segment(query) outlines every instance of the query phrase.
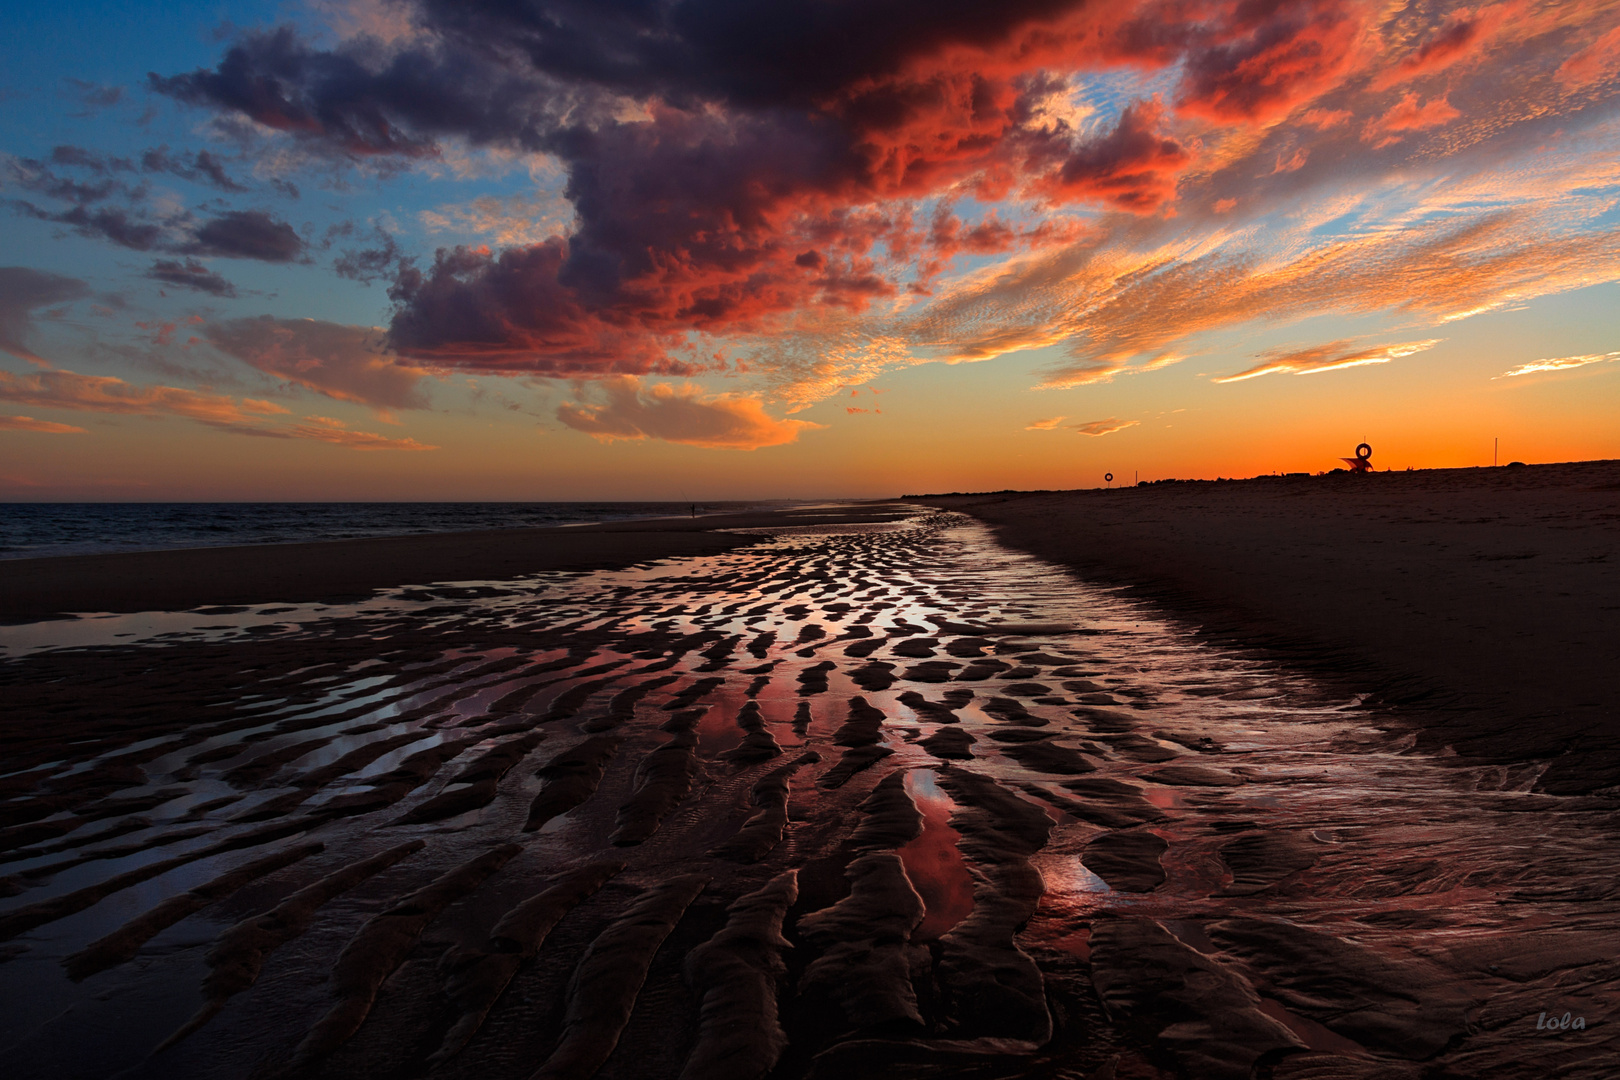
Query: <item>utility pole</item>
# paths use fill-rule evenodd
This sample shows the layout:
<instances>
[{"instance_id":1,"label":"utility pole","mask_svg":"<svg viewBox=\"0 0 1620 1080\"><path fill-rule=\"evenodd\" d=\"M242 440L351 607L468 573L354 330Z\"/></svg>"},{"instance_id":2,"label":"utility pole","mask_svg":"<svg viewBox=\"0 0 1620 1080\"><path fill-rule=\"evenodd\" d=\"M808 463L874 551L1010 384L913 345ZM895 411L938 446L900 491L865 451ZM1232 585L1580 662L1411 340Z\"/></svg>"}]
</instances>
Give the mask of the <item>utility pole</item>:
<instances>
[{"instance_id":1,"label":"utility pole","mask_svg":"<svg viewBox=\"0 0 1620 1080\"><path fill-rule=\"evenodd\" d=\"M1498 466L1499 437L1493 437L1493 468Z\"/></svg>"}]
</instances>

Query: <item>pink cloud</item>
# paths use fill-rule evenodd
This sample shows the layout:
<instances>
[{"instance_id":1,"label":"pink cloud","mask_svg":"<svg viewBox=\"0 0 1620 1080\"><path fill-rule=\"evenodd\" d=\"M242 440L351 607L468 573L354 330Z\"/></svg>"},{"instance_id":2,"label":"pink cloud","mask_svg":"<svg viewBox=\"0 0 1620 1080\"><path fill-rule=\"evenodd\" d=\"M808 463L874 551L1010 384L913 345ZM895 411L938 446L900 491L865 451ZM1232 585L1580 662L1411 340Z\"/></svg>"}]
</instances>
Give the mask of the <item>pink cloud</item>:
<instances>
[{"instance_id":1,"label":"pink cloud","mask_svg":"<svg viewBox=\"0 0 1620 1080\"><path fill-rule=\"evenodd\" d=\"M801 432L824 426L806 421L775 419L766 414L758 398L729 394L705 394L693 387L677 387L661 383L647 386L634 377L622 376L599 381L594 394L606 400L563 403L555 412L558 420L603 442L650 439L714 449L752 450L796 441Z\"/></svg>"},{"instance_id":2,"label":"pink cloud","mask_svg":"<svg viewBox=\"0 0 1620 1080\"><path fill-rule=\"evenodd\" d=\"M58 434L75 433L85 433L87 429L57 422L40 420L27 416L8 416L0 415L0 430L16 430Z\"/></svg>"},{"instance_id":3,"label":"pink cloud","mask_svg":"<svg viewBox=\"0 0 1620 1080\"><path fill-rule=\"evenodd\" d=\"M325 442L361 451L389 450L394 451L426 451L439 449L439 447L421 443L411 438L392 439L375 433L347 430L345 423L330 417L306 417L308 423L289 427L277 433L287 437Z\"/></svg>"},{"instance_id":4,"label":"pink cloud","mask_svg":"<svg viewBox=\"0 0 1620 1080\"><path fill-rule=\"evenodd\" d=\"M1400 141L1406 132L1426 130L1441 126L1461 116L1460 112L1449 104L1445 97L1435 98L1420 104L1416 92L1409 92L1380 116L1369 120L1363 128L1361 138L1378 149Z\"/></svg>"},{"instance_id":5,"label":"pink cloud","mask_svg":"<svg viewBox=\"0 0 1620 1080\"><path fill-rule=\"evenodd\" d=\"M342 421L321 417L310 418L309 423L286 426L264 426L263 418L288 414L290 410L268 401L249 398L234 399L229 396L168 386L139 386L111 376L87 376L64 370L48 370L21 375L0 370L0 400L53 409L161 417L174 416L194 420L232 433L262 437L317 440L360 450L436 450L411 438L391 439L373 433L348 431Z\"/></svg>"},{"instance_id":6,"label":"pink cloud","mask_svg":"<svg viewBox=\"0 0 1620 1080\"><path fill-rule=\"evenodd\" d=\"M1301 123L1323 131L1338 127L1343 125L1353 118L1353 113L1346 109L1328 110L1320 108L1312 108L1301 113L1299 118Z\"/></svg>"},{"instance_id":7,"label":"pink cloud","mask_svg":"<svg viewBox=\"0 0 1620 1080\"><path fill-rule=\"evenodd\" d=\"M0 399L43 408L153 416L174 415L217 426L244 424L261 416L288 413L287 409L269 402L250 399L234 400L228 396L168 386L138 386L115 377L82 375L66 370L47 370L21 375L0 371Z\"/></svg>"},{"instance_id":8,"label":"pink cloud","mask_svg":"<svg viewBox=\"0 0 1620 1080\"><path fill-rule=\"evenodd\" d=\"M383 352L383 332L372 328L339 324L313 319L283 319L267 315L216 323L207 329L208 341L224 352L265 373L336 399L390 408L421 409L429 405L420 383L429 374L422 368Z\"/></svg>"},{"instance_id":9,"label":"pink cloud","mask_svg":"<svg viewBox=\"0 0 1620 1080\"><path fill-rule=\"evenodd\" d=\"M1615 26L1567 59L1558 69L1556 74L1559 81L1568 86L1577 87L1595 83L1607 78L1612 78L1620 66L1620 26Z\"/></svg>"}]
</instances>

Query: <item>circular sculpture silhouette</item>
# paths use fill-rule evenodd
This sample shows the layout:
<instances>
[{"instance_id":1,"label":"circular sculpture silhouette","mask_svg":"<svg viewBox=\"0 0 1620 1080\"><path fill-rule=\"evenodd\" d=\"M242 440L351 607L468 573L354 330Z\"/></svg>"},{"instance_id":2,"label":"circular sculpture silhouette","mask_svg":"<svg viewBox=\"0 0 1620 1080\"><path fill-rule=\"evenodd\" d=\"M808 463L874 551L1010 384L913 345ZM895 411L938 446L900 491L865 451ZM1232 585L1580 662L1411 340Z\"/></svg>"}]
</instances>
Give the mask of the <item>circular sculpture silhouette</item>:
<instances>
[{"instance_id":1,"label":"circular sculpture silhouette","mask_svg":"<svg viewBox=\"0 0 1620 1080\"><path fill-rule=\"evenodd\" d=\"M1110 472L1105 474L1105 482L1111 482L1114 478L1113 474Z\"/></svg>"},{"instance_id":2,"label":"circular sculpture silhouette","mask_svg":"<svg viewBox=\"0 0 1620 1080\"><path fill-rule=\"evenodd\" d=\"M1370 459L1372 452L1371 444L1361 443L1356 447L1355 451L1356 459L1364 461Z\"/></svg>"}]
</instances>

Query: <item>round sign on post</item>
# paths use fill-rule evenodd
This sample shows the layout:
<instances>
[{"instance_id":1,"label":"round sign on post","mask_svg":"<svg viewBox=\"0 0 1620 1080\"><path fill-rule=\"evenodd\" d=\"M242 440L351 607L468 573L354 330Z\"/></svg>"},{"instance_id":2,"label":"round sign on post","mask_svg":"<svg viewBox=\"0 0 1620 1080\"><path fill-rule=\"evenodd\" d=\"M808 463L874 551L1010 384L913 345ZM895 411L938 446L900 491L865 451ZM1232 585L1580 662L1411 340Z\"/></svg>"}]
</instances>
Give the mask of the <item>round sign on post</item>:
<instances>
[{"instance_id":1,"label":"round sign on post","mask_svg":"<svg viewBox=\"0 0 1620 1080\"><path fill-rule=\"evenodd\" d=\"M1114 478L1113 474L1110 472L1105 474L1105 483L1111 483Z\"/></svg>"}]
</instances>

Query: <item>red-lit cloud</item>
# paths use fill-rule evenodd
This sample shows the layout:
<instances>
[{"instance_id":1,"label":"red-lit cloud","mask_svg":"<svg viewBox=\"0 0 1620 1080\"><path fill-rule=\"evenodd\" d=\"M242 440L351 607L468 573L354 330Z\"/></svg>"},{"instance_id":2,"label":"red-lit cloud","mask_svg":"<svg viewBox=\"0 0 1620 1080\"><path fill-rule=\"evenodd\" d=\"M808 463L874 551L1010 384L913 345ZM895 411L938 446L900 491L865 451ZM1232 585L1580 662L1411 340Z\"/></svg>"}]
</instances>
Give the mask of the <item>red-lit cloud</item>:
<instances>
[{"instance_id":1,"label":"red-lit cloud","mask_svg":"<svg viewBox=\"0 0 1620 1080\"><path fill-rule=\"evenodd\" d=\"M656 439L668 442L717 449L749 450L795 442L801 432L822 426L805 421L775 419L766 414L759 399L728 394L706 395L691 387L680 388L662 383L645 385L633 377L621 376L600 380L591 395L595 400L563 403L555 412L559 422L603 441Z\"/></svg>"},{"instance_id":2,"label":"red-lit cloud","mask_svg":"<svg viewBox=\"0 0 1620 1080\"><path fill-rule=\"evenodd\" d=\"M1407 132L1422 131L1440 126L1458 118L1462 114L1443 97L1420 102L1417 93L1408 93L1381 115L1368 121L1361 132L1363 141L1372 143L1375 149L1383 148L1401 140Z\"/></svg>"},{"instance_id":3,"label":"red-lit cloud","mask_svg":"<svg viewBox=\"0 0 1620 1080\"><path fill-rule=\"evenodd\" d=\"M1372 81L1372 89L1383 89L1401 82L1437 73L1478 55L1489 43L1505 21L1523 19L1529 4L1523 0L1471 8L1464 7L1452 12L1437 26L1431 27L1416 47L1379 73Z\"/></svg>"},{"instance_id":4,"label":"red-lit cloud","mask_svg":"<svg viewBox=\"0 0 1620 1080\"><path fill-rule=\"evenodd\" d=\"M1184 145L1158 131L1165 113L1158 102L1140 102L1126 107L1112 133L1077 148L1042 188L1060 201L1089 198L1135 213L1150 213L1173 199L1178 175L1192 163L1193 155Z\"/></svg>"},{"instance_id":5,"label":"red-lit cloud","mask_svg":"<svg viewBox=\"0 0 1620 1080\"><path fill-rule=\"evenodd\" d=\"M1620 92L1620 9L1604 2L1387 5L1370 0L1020 0L968 3L689 0L677 5L506 4L400 0L368 31L323 46L290 28L242 33L211 68L151 78L152 89L334 168L436 169L478 150L538 163L535 194L448 203L421 221L496 245L404 253L387 243L337 260L337 272L363 280L387 274L394 308L382 343L342 337L354 329L287 319L215 325L210 340L262 371L335 398L395 408L419 404L423 373L452 370L604 381L566 410L565 422L603 437L658 437L682 405L754 445L786 440L785 422L697 406L756 399L677 392L667 401L635 380L746 373L792 409L896 364L984 359L1020 349L1062 347L1046 382L1068 386L1176 362L1197 334L1253 321L1390 310L1439 321L1616 276L1614 234L1589 193L1586 208L1543 195L1517 177L1555 146L1588 137L1592 160L1616 156L1612 119ZM313 250L293 226L265 209L159 219L130 209L109 160L65 147L61 155L13 168L29 198L60 202L61 211L17 208L123 246L187 257L153 264L150 277L225 298L232 286L196 260L215 255L291 263ZM154 163L233 191L219 161L191 154ZM1356 230L1326 229L1328 205L1361 216ZM1474 179L1495 168L1506 196L1483 198Z\"/></svg>"},{"instance_id":6,"label":"red-lit cloud","mask_svg":"<svg viewBox=\"0 0 1620 1080\"><path fill-rule=\"evenodd\" d=\"M1559 68L1556 74L1559 81L1567 85L1581 87L1602 81L1614 79L1616 71L1620 69L1620 25L1609 29L1589 45L1569 57Z\"/></svg>"}]
</instances>

